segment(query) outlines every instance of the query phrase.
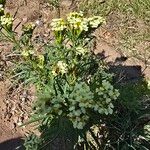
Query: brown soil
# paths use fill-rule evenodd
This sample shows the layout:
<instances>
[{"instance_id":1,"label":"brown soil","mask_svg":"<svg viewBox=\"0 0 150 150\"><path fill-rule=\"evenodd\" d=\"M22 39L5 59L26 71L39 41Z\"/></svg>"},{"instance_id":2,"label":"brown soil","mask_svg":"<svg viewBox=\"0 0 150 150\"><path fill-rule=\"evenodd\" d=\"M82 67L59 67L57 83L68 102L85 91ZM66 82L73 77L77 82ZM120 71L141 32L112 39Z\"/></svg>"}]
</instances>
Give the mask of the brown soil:
<instances>
[{"instance_id":1,"label":"brown soil","mask_svg":"<svg viewBox=\"0 0 150 150\"><path fill-rule=\"evenodd\" d=\"M11 139L17 138L21 139L19 138L23 136L24 135L20 132L15 130L12 125L13 123L11 120L10 122L4 119L4 115L6 112L5 113L6 108L6 104L5 106L4 102L6 99L6 90L7 92L6 85L5 86L4 82L0 82L0 105L1 103L0 110L0 115L1 113L0 120L0 149L2 150L6 150L6 148L8 143L5 144L5 147L3 142ZM7 148L7 150L12 150L11 147L12 149L11 144L8 145L11 146ZM20 146L16 142L12 144L14 146L14 145L16 146ZM16 147L12 147L14 148Z\"/></svg>"},{"instance_id":2,"label":"brown soil","mask_svg":"<svg viewBox=\"0 0 150 150\"><path fill-rule=\"evenodd\" d=\"M4 79L3 74L8 66L11 65L10 61L6 59L6 55L10 53L10 50L12 46L4 43L0 43L0 46L2 51L0 54L0 73L1 77L0 80L4 80L0 82L0 132L0 150L13 150L21 144L21 137L24 137L26 131L23 127L19 127L19 124L18 119L21 114L21 112L25 110L19 111L18 110L18 114L12 111L14 108L14 110L19 108L18 105L20 98L20 97L27 91L20 88L22 87L20 87L16 89L12 89L12 91L8 91L10 90L11 83L10 83ZM34 21L39 18L40 14L40 10L39 5L40 5L40 1L35 0L29 1L27 1L27 5L25 5L24 0L8 0L6 4L6 11L10 12L15 18L14 27L17 26L16 30L19 34L22 24L25 23L29 21ZM26 118L23 120L27 120L28 116L26 113ZM29 110L31 108L27 109L28 105L25 109ZM31 127L27 129L30 131ZM19 25L19 26L16 25L20 24ZM23 96L22 99L24 98Z\"/></svg>"}]
</instances>

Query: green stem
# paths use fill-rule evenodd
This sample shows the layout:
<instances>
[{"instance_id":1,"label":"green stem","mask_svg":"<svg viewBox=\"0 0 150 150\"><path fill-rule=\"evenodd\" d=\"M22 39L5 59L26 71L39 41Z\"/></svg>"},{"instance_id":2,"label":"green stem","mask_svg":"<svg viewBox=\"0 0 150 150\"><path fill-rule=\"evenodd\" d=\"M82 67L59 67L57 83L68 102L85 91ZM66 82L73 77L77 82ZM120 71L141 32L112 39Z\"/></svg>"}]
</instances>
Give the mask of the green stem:
<instances>
[{"instance_id":1,"label":"green stem","mask_svg":"<svg viewBox=\"0 0 150 150\"><path fill-rule=\"evenodd\" d=\"M11 38L1 31L0 32L4 37L5 37L12 42L14 41L11 39Z\"/></svg>"},{"instance_id":2,"label":"green stem","mask_svg":"<svg viewBox=\"0 0 150 150\"><path fill-rule=\"evenodd\" d=\"M22 50L22 49L19 42L17 41L14 35L14 32L13 34L10 32L6 30L10 36L11 39L12 37L13 42L17 45L20 50Z\"/></svg>"},{"instance_id":3,"label":"green stem","mask_svg":"<svg viewBox=\"0 0 150 150\"><path fill-rule=\"evenodd\" d=\"M5 32L9 34L7 35L1 30L0 29L0 33L10 41L13 43L14 43L18 46L21 51L22 49L19 43L15 38L14 34L13 34L9 31L4 28L1 29L5 29L3 30L7 31Z\"/></svg>"}]
</instances>

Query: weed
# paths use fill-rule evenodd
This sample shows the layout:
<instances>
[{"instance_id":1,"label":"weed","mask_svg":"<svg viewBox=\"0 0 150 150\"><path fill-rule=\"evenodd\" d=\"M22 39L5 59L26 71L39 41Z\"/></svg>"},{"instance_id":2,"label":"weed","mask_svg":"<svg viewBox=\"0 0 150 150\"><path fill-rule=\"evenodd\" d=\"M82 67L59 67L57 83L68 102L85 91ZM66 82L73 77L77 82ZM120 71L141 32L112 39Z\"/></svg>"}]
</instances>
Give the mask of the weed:
<instances>
[{"instance_id":1,"label":"weed","mask_svg":"<svg viewBox=\"0 0 150 150\"><path fill-rule=\"evenodd\" d=\"M146 121L140 121L141 117L147 113L148 113L148 108L143 107L142 103L145 97L149 97L149 90L147 90L147 83L141 82L138 84L114 85L113 75L109 71L104 61L99 59L92 51L90 45L94 39L93 32L105 22L104 18L99 16L85 17L82 12L78 13L74 12L67 15L66 19L61 18L52 20L51 26L54 34L54 39L52 43L48 43L43 46L44 51L39 52L35 49L34 42L32 39L33 32L36 27L33 23L30 23L23 25L21 38L16 38L16 33L12 31L13 19L10 14L5 14L1 6L0 26L1 28L0 32L2 37L3 37L14 44L14 52L20 55L19 62L17 62L14 71L15 76L14 79L19 82L23 82L25 85L34 84L37 91L37 98L31 118L27 124L30 123L37 122L37 127L42 135L38 136L32 134L26 138L24 145L27 150L53 149L53 144L59 145L65 149L71 150L74 149L120 149L147 149L149 144L148 140L149 136L149 125L147 124L149 120L145 117ZM124 1L112 1L114 0L106 2L112 4L102 9L107 14L115 8L117 10L121 9L123 12L127 11L126 8L129 8L130 3L126 3L122 6L120 2ZM136 3L132 11L137 15L139 7ZM84 1L84 4L88 2L88 7L94 5L90 3L92 2L99 4L94 1ZM106 4L102 1L99 1L100 6ZM59 1L55 1L54 5L56 8Z\"/></svg>"}]
</instances>

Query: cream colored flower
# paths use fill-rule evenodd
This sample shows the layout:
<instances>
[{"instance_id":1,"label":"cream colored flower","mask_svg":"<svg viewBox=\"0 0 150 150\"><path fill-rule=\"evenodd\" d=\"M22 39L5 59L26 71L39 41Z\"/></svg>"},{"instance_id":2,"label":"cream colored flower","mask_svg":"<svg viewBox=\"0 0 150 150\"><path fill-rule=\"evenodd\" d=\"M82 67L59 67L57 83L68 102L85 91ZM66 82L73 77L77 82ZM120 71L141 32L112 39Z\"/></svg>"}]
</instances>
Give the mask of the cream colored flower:
<instances>
[{"instance_id":1,"label":"cream colored flower","mask_svg":"<svg viewBox=\"0 0 150 150\"><path fill-rule=\"evenodd\" d=\"M147 88L150 89L150 79L148 79L146 80L147 84Z\"/></svg>"},{"instance_id":2,"label":"cream colored flower","mask_svg":"<svg viewBox=\"0 0 150 150\"><path fill-rule=\"evenodd\" d=\"M70 27L76 29L78 29L82 31L88 31L88 19L84 18L83 17L83 13L79 13L73 12L74 13L70 13L67 18L67 20L69 24Z\"/></svg>"},{"instance_id":3,"label":"cream colored flower","mask_svg":"<svg viewBox=\"0 0 150 150\"><path fill-rule=\"evenodd\" d=\"M22 51L21 55L26 58L27 57L29 56L29 52L24 50L25 51Z\"/></svg>"},{"instance_id":4,"label":"cream colored flower","mask_svg":"<svg viewBox=\"0 0 150 150\"><path fill-rule=\"evenodd\" d=\"M13 18L9 15L4 15L0 17L0 22L2 26L11 26L13 22Z\"/></svg>"},{"instance_id":5,"label":"cream colored flower","mask_svg":"<svg viewBox=\"0 0 150 150\"><path fill-rule=\"evenodd\" d=\"M79 27L81 31L88 31L89 27L88 29L88 19L87 18L83 18Z\"/></svg>"},{"instance_id":6,"label":"cream colored flower","mask_svg":"<svg viewBox=\"0 0 150 150\"><path fill-rule=\"evenodd\" d=\"M53 76L57 76L58 75L56 71L57 70L52 70L52 72Z\"/></svg>"},{"instance_id":7,"label":"cream colored flower","mask_svg":"<svg viewBox=\"0 0 150 150\"><path fill-rule=\"evenodd\" d=\"M4 13L4 8L2 4L0 4L0 15L3 15Z\"/></svg>"},{"instance_id":8,"label":"cream colored flower","mask_svg":"<svg viewBox=\"0 0 150 150\"><path fill-rule=\"evenodd\" d=\"M44 68L44 63L45 59L43 55L39 54L41 55L38 55L38 67L42 69Z\"/></svg>"},{"instance_id":9,"label":"cream colored flower","mask_svg":"<svg viewBox=\"0 0 150 150\"><path fill-rule=\"evenodd\" d=\"M53 19L51 24L53 32L54 31L62 31L66 28L66 24L64 20L60 18L58 19Z\"/></svg>"},{"instance_id":10,"label":"cream colored flower","mask_svg":"<svg viewBox=\"0 0 150 150\"><path fill-rule=\"evenodd\" d=\"M79 55L84 55L87 51L88 50L82 47L78 46L76 49L76 53Z\"/></svg>"},{"instance_id":11,"label":"cream colored flower","mask_svg":"<svg viewBox=\"0 0 150 150\"><path fill-rule=\"evenodd\" d=\"M0 9L4 10L4 8L2 4L0 4Z\"/></svg>"},{"instance_id":12,"label":"cream colored flower","mask_svg":"<svg viewBox=\"0 0 150 150\"><path fill-rule=\"evenodd\" d=\"M57 65L61 73L63 74L67 73L68 69L67 68L68 65L62 61L58 61Z\"/></svg>"},{"instance_id":13,"label":"cream colored flower","mask_svg":"<svg viewBox=\"0 0 150 150\"><path fill-rule=\"evenodd\" d=\"M34 51L29 49L24 49L21 54L23 57L27 58L29 56L34 54Z\"/></svg>"},{"instance_id":14,"label":"cream colored flower","mask_svg":"<svg viewBox=\"0 0 150 150\"><path fill-rule=\"evenodd\" d=\"M68 65L62 61L58 61L57 65L56 65L52 71L52 74L55 76L57 76L59 73L64 74L68 72L68 68L67 67Z\"/></svg>"}]
</instances>

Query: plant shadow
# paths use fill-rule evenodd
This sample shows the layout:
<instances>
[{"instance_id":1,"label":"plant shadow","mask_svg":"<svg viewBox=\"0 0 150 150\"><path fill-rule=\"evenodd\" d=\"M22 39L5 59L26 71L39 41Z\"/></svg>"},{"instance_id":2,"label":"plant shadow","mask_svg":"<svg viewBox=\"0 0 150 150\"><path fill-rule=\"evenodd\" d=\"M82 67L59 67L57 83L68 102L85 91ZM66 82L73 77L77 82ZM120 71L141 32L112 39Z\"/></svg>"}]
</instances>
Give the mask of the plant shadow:
<instances>
[{"instance_id":1,"label":"plant shadow","mask_svg":"<svg viewBox=\"0 0 150 150\"><path fill-rule=\"evenodd\" d=\"M139 149L146 148L150 147L150 142L147 141L146 132L146 126L150 121L149 113L150 107L150 90L147 85L144 74L142 70L142 66L138 65L125 65L124 62L129 58L123 57L117 57L114 62L106 62L109 66L109 72L114 73L114 85L119 91L120 95L118 99L114 103L114 114L107 116L99 116L99 114L95 120L95 118L90 122L95 122L96 126L94 125L92 129L93 138L97 139L95 145L99 146L103 149L130 149L132 146L134 150L135 149ZM105 60L105 63L108 56L105 55L105 51L104 51L96 56L101 60ZM109 141L108 147L106 148L107 142L105 143L106 139L105 134L108 133L107 138ZM102 125L98 120L102 119ZM145 138L141 139L140 140L140 136Z\"/></svg>"},{"instance_id":2,"label":"plant shadow","mask_svg":"<svg viewBox=\"0 0 150 150\"><path fill-rule=\"evenodd\" d=\"M117 57L116 56L115 61L109 61L107 62L107 59L107 58L111 56L106 56L104 49L103 51L97 54L96 53L97 57L101 60L105 60L104 61L108 63L106 64L109 66L109 70L110 72L115 74L115 81L118 83L132 82L136 82L140 80L144 79L145 76L142 70L142 66L138 65L130 64L132 65L124 65L124 61L125 63L128 59L128 58L124 56Z\"/></svg>"},{"instance_id":3,"label":"plant shadow","mask_svg":"<svg viewBox=\"0 0 150 150\"><path fill-rule=\"evenodd\" d=\"M17 137L19 138L10 139L1 143L0 144L0 150L24 150L23 143L24 142L22 138L21 137Z\"/></svg>"}]
</instances>

